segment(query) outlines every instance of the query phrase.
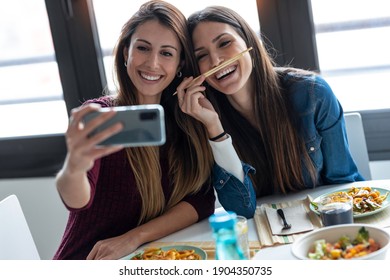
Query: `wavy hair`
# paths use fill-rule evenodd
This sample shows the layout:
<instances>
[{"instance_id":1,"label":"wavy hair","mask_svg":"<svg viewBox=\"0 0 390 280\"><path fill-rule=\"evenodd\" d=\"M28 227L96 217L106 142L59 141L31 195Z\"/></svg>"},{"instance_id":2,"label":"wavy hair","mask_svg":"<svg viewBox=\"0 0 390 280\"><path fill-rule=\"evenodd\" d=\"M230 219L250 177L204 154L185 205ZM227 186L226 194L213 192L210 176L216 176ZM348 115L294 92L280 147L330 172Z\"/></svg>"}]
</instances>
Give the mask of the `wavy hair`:
<instances>
[{"instance_id":1,"label":"wavy hair","mask_svg":"<svg viewBox=\"0 0 390 280\"><path fill-rule=\"evenodd\" d=\"M231 134L234 141L234 145L241 159L256 168L256 175L251 175L256 189L257 196L269 194L276 191L285 193L289 190L295 190L303 188L306 182L303 176L303 170L308 169L312 182L316 182L316 175L314 167L304 143L299 134L299 126L288 100L288 95L282 90L280 78L289 70L281 71L276 71L275 65L266 50L259 37L242 17L237 13L229 8L218 6L211 6L192 14L188 19L189 29L191 36L199 22L217 22L227 24L233 27L234 29L245 42L248 47L252 46L251 56L253 63L253 69L249 81L253 83L253 91L252 100L255 112L255 128L237 111L231 105L224 94L210 87L208 93L221 116L221 119L226 131Z\"/></svg>"},{"instance_id":2,"label":"wavy hair","mask_svg":"<svg viewBox=\"0 0 390 280\"><path fill-rule=\"evenodd\" d=\"M207 140L207 134L202 124L181 111L178 105L177 99L172 96L180 82L181 78L175 77L168 87L163 91L160 104L164 106L167 136L166 144L162 148L156 147L135 147L126 149L128 160L135 176L136 183L142 199L142 206L139 224L143 223L163 213L168 209L175 205L188 195L199 192L204 184L209 183L213 160L212 153ZM191 42L188 31L186 18L176 7L163 1L149 1L141 6L137 12L128 20L122 28L120 36L114 50L114 72L118 94L115 101L115 106L135 105L139 103L136 92L137 90L128 75L124 66L125 58L122 50L130 45L131 38L139 25L151 20L155 20L173 31L177 36L181 45L181 52L180 56L183 76L189 76L199 73L195 60ZM166 201L161 184L162 170L160 163L161 151L168 157L169 167L167 171L172 185L171 197Z\"/></svg>"}]
</instances>

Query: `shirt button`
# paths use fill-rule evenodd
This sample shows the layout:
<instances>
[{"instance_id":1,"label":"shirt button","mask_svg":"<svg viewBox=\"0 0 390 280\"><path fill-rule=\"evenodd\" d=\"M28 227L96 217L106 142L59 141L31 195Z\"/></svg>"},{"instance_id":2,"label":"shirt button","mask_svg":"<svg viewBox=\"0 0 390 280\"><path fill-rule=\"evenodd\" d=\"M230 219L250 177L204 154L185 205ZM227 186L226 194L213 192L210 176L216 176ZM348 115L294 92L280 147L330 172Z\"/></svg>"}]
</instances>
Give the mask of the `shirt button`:
<instances>
[{"instance_id":1,"label":"shirt button","mask_svg":"<svg viewBox=\"0 0 390 280\"><path fill-rule=\"evenodd\" d=\"M314 151L316 149L314 147L310 147L310 151Z\"/></svg>"},{"instance_id":2,"label":"shirt button","mask_svg":"<svg viewBox=\"0 0 390 280\"><path fill-rule=\"evenodd\" d=\"M221 180L219 181L221 185L222 184L224 183L224 180Z\"/></svg>"}]
</instances>

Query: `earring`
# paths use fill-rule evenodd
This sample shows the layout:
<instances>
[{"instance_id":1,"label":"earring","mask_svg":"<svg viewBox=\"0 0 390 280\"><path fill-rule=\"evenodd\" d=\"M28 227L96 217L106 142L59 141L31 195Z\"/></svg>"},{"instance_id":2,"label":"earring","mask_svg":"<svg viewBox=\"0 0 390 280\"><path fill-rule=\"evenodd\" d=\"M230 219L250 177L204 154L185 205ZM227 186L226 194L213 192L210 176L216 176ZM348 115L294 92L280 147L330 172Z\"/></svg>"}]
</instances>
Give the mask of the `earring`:
<instances>
[{"instance_id":1,"label":"earring","mask_svg":"<svg viewBox=\"0 0 390 280\"><path fill-rule=\"evenodd\" d=\"M182 72L180 71L178 72L177 72L176 76L179 78L183 77L182 76Z\"/></svg>"},{"instance_id":2,"label":"earring","mask_svg":"<svg viewBox=\"0 0 390 280\"><path fill-rule=\"evenodd\" d=\"M127 67L127 61L125 61L124 64L125 67Z\"/></svg>"},{"instance_id":3,"label":"earring","mask_svg":"<svg viewBox=\"0 0 390 280\"><path fill-rule=\"evenodd\" d=\"M252 59L252 65L254 69L255 67L255 62L253 58Z\"/></svg>"}]
</instances>

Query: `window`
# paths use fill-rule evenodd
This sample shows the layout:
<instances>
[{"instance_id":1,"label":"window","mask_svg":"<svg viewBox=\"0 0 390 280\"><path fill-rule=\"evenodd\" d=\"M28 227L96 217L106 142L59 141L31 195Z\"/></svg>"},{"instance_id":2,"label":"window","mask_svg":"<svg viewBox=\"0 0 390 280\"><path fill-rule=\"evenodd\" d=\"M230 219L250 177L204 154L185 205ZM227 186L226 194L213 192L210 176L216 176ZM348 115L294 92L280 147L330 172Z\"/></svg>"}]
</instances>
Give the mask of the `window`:
<instances>
[{"instance_id":1,"label":"window","mask_svg":"<svg viewBox=\"0 0 390 280\"><path fill-rule=\"evenodd\" d=\"M311 0L320 69L321 73L329 83L346 111L357 111L390 108L390 98L386 95L388 80L390 73L390 57L389 53L390 47L390 2L386 0L373 0L368 2L363 0L329 0L325 1L317 0Z\"/></svg>"},{"instance_id":2,"label":"window","mask_svg":"<svg viewBox=\"0 0 390 280\"><path fill-rule=\"evenodd\" d=\"M101 94L105 78L102 71L101 55L95 45L94 35L95 27L89 12L90 1L55 0L37 1L17 0L8 5L8 2L2 2L1 27L6 29L0 34L5 37L0 46L2 54L6 54L1 58L0 77L2 84L11 79L11 83L6 85L8 93L1 101L1 112L8 112L7 116L2 116L15 132L10 132L4 137L0 137L0 178L11 178L49 176L55 175L63 163L66 151L64 132L67 127L69 113L71 109L81 104L83 100L95 97ZM20 120L22 127L14 129L17 124L16 120ZM10 78L14 72L18 74L18 79ZM30 108L34 108L32 112L25 111ZM26 86L27 90L22 88Z\"/></svg>"},{"instance_id":3,"label":"window","mask_svg":"<svg viewBox=\"0 0 390 280\"><path fill-rule=\"evenodd\" d=\"M0 119L3 120L0 132L0 138L31 135L63 133L67 125L67 114L57 65L44 1L16 0L7 4L7 8L3 7L0 11L1 24L0 29L0 93Z\"/></svg>"},{"instance_id":4,"label":"window","mask_svg":"<svg viewBox=\"0 0 390 280\"><path fill-rule=\"evenodd\" d=\"M0 10L0 97L0 117L1 121L0 140L0 178L43 176L54 173L59 167L64 158L65 148L63 134L67 126L67 113L58 68L56 61L47 13L44 1L15 0L10 2L2 2Z\"/></svg>"},{"instance_id":5,"label":"window","mask_svg":"<svg viewBox=\"0 0 390 280\"><path fill-rule=\"evenodd\" d=\"M388 39L390 35L390 2L386 0L374 0L369 2L362 0L345 0L341 1L333 0L324 1L316 0L311 1L318 57L321 73L329 83L346 111L360 111L363 120L370 160L378 160L389 159L390 155L390 127L389 123L390 117L390 99L388 95L388 80L390 76L390 43Z\"/></svg>"}]
</instances>

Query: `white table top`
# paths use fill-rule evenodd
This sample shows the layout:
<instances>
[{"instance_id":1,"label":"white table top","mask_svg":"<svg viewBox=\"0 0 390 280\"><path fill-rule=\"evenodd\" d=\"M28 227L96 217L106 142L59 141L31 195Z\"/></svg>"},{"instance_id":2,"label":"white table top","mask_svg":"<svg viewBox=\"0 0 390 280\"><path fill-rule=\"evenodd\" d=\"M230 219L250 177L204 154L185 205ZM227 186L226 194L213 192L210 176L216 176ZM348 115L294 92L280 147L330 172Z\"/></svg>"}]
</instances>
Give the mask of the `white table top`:
<instances>
[{"instance_id":1,"label":"white table top","mask_svg":"<svg viewBox=\"0 0 390 280\"><path fill-rule=\"evenodd\" d=\"M258 206L262 204L271 202L276 203L283 201L303 199L308 195L310 195L314 198L322 194L347 188L351 186L361 187L365 186L369 186L373 188L381 188L390 189L390 180L374 180L370 181L366 181L335 185L323 186L313 189L302 190L301 192L287 195L276 195L260 198L256 201ZM189 227L158 240L162 242L208 241L213 241L212 233L207 219L202 221ZM291 244L286 245L282 245L265 248L260 250L256 255L256 259L273 260L283 260L296 259L291 252ZM258 241L257 233L255 228L254 219L248 219L249 233L249 241ZM225 211L221 208L217 208L216 211ZM390 255L389 253L387 259L390 259ZM390 232L390 228L385 229Z\"/></svg>"}]
</instances>

